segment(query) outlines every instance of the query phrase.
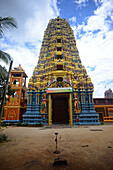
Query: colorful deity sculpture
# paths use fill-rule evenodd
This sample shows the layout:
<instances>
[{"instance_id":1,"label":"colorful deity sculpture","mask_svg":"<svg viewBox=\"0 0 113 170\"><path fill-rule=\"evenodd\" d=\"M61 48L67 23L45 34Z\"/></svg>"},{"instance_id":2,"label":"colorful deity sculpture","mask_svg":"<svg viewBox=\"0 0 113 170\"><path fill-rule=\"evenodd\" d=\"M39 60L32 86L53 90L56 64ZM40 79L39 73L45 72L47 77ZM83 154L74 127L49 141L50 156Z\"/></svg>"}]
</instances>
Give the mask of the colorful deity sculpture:
<instances>
[{"instance_id":1,"label":"colorful deity sculpture","mask_svg":"<svg viewBox=\"0 0 113 170\"><path fill-rule=\"evenodd\" d=\"M42 103L41 102L41 107L40 111L43 118L43 123L46 119L47 111L47 104L48 100L47 99L47 95L45 94L43 94Z\"/></svg>"},{"instance_id":2,"label":"colorful deity sculpture","mask_svg":"<svg viewBox=\"0 0 113 170\"><path fill-rule=\"evenodd\" d=\"M74 108L74 113L76 113L80 112L79 107L79 103L80 103L77 97L77 93L74 93L73 96Z\"/></svg>"}]
</instances>

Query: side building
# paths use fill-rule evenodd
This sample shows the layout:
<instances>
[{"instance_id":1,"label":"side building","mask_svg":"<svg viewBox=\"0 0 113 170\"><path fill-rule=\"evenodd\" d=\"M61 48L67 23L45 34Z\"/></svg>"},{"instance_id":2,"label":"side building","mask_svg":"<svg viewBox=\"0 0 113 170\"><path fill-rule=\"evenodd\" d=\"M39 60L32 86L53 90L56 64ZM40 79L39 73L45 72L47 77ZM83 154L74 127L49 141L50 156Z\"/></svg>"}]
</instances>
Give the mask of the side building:
<instances>
[{"instance_id":1,"label":"side building","mask_svg":"<svg viewBox=\"0 0 113 170\"><path fill-rule=\"evenodd\" d=\"M112 98L108 97L110 98L94 98L94 107L96 111L99 115L99 121L102 122L113 122L113 96Z\"/></svg>"},{"instance_id":2,"label":"side building","mask_svg":"<svg viewBox=\"0 0 113 170\"><path fill-rule=\"evenodd\" d=\"M27 112L26 111L26 104L25 102L26 98L25 94L26 96L26 80L27 76L25 72L21 66L20 64L18 67L11 71L10 81L10 85L12 89L15 89L15 91L14 95L8 97L8 100L6 106L4 108L5 113L4 114L4 118L3 122L8 124L12 123L15 123L22 122L22 120L23 116L22 118L23 113Z\"/></svg>"}]
</instances>

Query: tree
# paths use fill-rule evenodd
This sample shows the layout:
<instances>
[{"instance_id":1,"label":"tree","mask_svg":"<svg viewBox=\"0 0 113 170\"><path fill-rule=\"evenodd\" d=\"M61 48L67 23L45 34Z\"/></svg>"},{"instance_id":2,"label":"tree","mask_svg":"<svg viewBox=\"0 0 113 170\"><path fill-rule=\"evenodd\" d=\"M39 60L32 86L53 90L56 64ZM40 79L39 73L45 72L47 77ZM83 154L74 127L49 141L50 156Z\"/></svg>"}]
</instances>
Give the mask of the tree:
<instances>
[{"instance_id":1,"label":"tree","mask_svg":"<svg viewBox=\"0 0 113 170\"><path fill-rule=\"evenodd\" d=\"M15 28L13 27L17 28L17 24L15 19L12 17L6 17L4 18L0 17L0 36L2 36L3 38L5 29L6 31L10 29L11 28Z\"/></svg>"},{"instance_id":2,"label":"tree","mask_svg":"<svg viewBox=\"0 0 113 170\"><path fill-rule=\"evenodd\" d=\"M4 106L6 93L8 85L9 78L12 66L13 61L11 57L8 53L6 53L1 50L0 51L0 59L7 64L10 63L9 71L6 78L5 77L6 72L4 72L4 69L1 65L0 71L4 74L0 74L0 81L3 83L1 83L2 85L0 86L2 91L3 96L1 96L2 98L1 103L0 118L0 127L1 125L1 120L3 113ZM4 35L4 32L10 30L10 28L17 28L17 24L14 18L12 17L6 17L4 18L0 17L0 37L1 39ZM4 77L5 79L3 82Z\"/></svg>"},{"instance_id":3,"label":"tree","mask_svg":"<svg viewBox=\"0 0 113 170\"><path fill-rule=\"evenodd\" d=\"M1 39L4 35L5 31L7 31L11 29L12 28L17 28L17 24L15 19L12 17L6 17L4 18L0 17L0 37ZM8 62L11 61L11 56L7 53L4 52L0 50L0 59L6 63L6 64L10 63Z\"/></svg>"},{"instance_id":4,"label":"tree","mask_svg":"<svg viewBox=\"0 0 113 170\"><path fill-rule=\"evenodd\" d=\"M11 62L11 58L9 54L4 52L0 50L0 60L1 60L7 64L9 63L10 60Z\"/></svg>"},{"instance_id":5,"label":"tree","mask_svg":"<svg viewBox=\"0 0 113 170\"><path fill-rule=\"evenodd\" d=\"M6 67L2 67L0 64L0 105L3 98L4 89L6 84L6 81L8 73L6 69L4 68ZM8 96L13 95L14 95L15 91L13 88L12 90L10 85L8 85L7 94ZM5 98L5 104L7 99L8 98Z\"/></svg>"}]
</instances>

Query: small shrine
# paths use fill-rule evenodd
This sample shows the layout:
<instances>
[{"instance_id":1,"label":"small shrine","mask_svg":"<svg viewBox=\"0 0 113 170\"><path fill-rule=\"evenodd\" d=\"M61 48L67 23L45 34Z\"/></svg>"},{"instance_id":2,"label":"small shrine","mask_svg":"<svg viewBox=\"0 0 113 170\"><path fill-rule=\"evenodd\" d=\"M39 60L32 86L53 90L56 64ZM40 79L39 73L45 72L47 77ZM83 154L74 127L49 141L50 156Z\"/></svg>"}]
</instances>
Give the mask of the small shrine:
<instances>
[{"instance_id":1,"label":"small shrine","mask_svg":"<svg viewBox=\"0 0 113 170\"><path fill-rule=\"evenodd\" d=\"M74 36L73 30L71 28L67 20L68 19L62 19L59 17L50 20L46 29L44 35L37 65L34 69L33 74L29 81L27 93L28 93L27 111L23 116L23 123L33 124L38 123L49 124L47 125L56 124L68 124L73 125L80 124L78 125L93 124L100 124L99 121L97 112L94 110L93 95L93 84L90 77L88 75L86 70L81 61Z\"/></svg>"},{"instance_id":2,"label":"small shrine","mask_svg":"<svg viewBox=\"0 0 113 170\"><path fill-rule=\"evenodd\" d=\"M11 71L10 81L10 85L12 89L15 89L15 91L14 95L10 96L8 96L8 100L6 105L5 108L5 120L2 122L9 123L19 123L17 122L22 121L23 116L22 118L23 113L25 113L26 109L26 105L25 101L26 97L25 94L26 96L26 80L27 76L25 72L21 66L20 64L18 67Z\"/></svg>"}]
</instances>

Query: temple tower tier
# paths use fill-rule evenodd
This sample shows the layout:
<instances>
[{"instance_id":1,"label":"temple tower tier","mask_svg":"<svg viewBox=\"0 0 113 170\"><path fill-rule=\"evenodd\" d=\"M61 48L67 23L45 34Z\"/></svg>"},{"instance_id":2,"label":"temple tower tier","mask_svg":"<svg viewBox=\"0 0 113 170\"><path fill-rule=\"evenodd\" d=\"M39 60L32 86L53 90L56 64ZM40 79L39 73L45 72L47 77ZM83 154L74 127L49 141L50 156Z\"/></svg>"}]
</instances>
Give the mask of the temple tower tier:
<instances>
[{"instance_id":1,"label":"temple tower tier","mask_svg":"<svg viewBox=\"0 0 113 170\"><path fill-rule=\"evenodd\" d=\"M77 125L94 124L100 124L98 117L98 115L94 109L93 96L93 85L91 79L87 74L87 72L80 59L78 50L76 46L76 42L73 31L70 26L66 19L62 19L58 17L50 20L48 25L44 33L44 35L37 65L34 69L33 74L29 81L28 86L28 97L27 110L23 117L23 122L31 124L40 123L51 125L52 124L67 124L74 125L79 124Z\"/></svg>"}]
</instances>

